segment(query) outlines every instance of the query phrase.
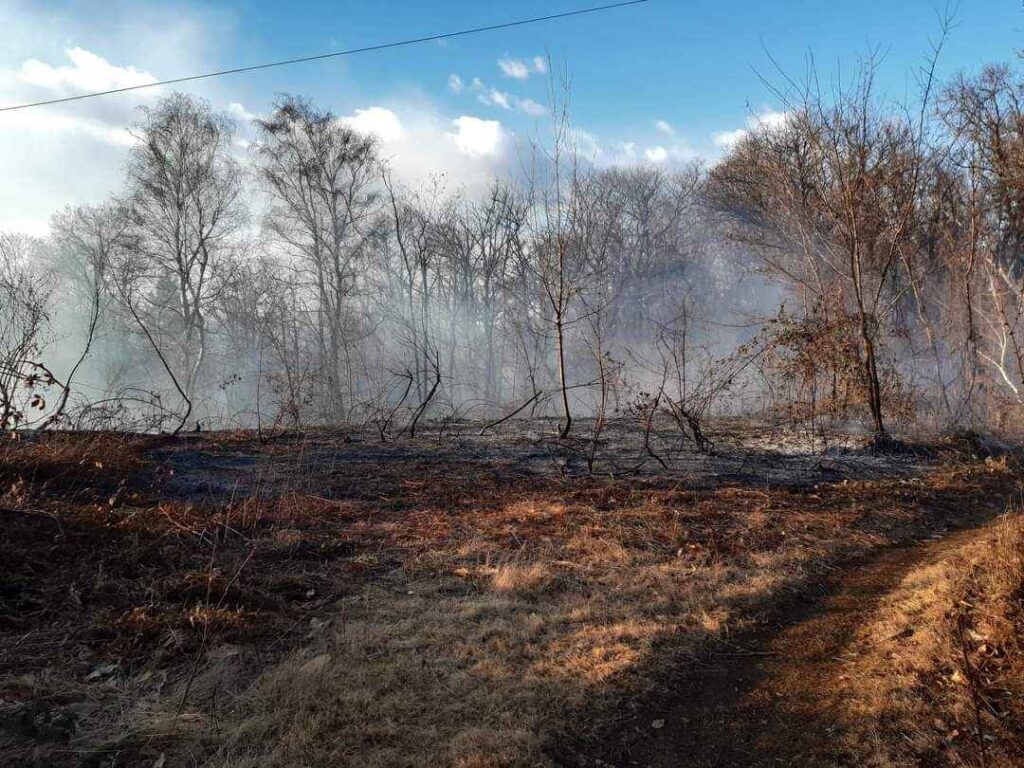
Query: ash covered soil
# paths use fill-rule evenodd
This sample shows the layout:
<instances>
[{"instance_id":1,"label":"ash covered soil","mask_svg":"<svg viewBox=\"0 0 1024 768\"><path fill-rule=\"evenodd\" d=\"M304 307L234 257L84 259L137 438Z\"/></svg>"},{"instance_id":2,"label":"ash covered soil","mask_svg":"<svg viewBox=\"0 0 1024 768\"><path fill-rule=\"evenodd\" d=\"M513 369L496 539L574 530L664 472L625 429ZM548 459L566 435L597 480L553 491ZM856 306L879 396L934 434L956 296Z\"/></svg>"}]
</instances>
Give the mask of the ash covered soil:
<instances>
[{"instance_id":1,"label":"ash covered soil","mask_svg":"<svg viewBox=\"0 0 1024 768\"><path fill-rule=\"evenodd\" d=\"M0 574L0 764L32 766L277 765L535 765L627 760L638 722L673 700L694 659L744 632L764 632L765 616L773 616L849 559L962 522L999 513L1020 484L1015 453L938 440L877 452L866 435L850 431L812 439L749 422L713 424L714 455L700 455L676 432L655 430L644 449L643 434L623 423L609 426L588 465L589 440L555 440L553 423L509 423L482 436L476 423L425 424L416 436L384 441L369 429L310 431L264 439L247 432L155 436L48 434L7 442L0 450ZM311 663L331 714L306 712Z\"/></svg>"},{"instance_id":2,"label":"ash covered soil","mask_svg":"<svg viewBox=\"0 0 1024 768\"><path fill-rule=\"evenodd\" d=\"M870 435L862 431L837 431L826 435L794 434L762 424L737 421L718 421L713 430L714 452L700 453L672 427L653 430L646 450L642 433L630 423L614 423L602 433L590 468L586 457L592 449L587 421L577 426L578 439L557 440L557 423L545 420L511 424L480 435L481 425L470 422L425 426L418 436L384 441L370 429L286 433L261 443L253 434L189 435L149 451L148 456L166 471L165 494L192 500L254 494L267 495L299 490L338 499L370 497L397 477L414 478L440 471L469 477L484 472L503 481L576 477L629 477L644 482L680 481L691 487L706 489L731 484L764 487L805 487L824 482L901 476L933 466L949 443L907 443L898 450L874 451Z\"/></svg>"}]
</instances>

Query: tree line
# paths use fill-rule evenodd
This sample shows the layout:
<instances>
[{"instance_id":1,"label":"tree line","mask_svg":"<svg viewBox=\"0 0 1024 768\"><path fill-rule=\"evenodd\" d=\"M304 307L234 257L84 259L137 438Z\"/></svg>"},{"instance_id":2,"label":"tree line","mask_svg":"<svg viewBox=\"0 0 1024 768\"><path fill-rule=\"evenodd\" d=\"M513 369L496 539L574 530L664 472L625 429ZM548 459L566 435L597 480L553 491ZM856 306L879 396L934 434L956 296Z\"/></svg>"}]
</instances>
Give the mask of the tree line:
<instances>
[{"instance_id":1,"label":"tree line","mask_svg":"<svg viewBox=\"0 0 1024 768\"><path fill-rule=\"evenodd\" d=\"M881 439L895 426L1000 428L1022 413L1024 389L1024 79L1010 66L994 66L939 86L926 71L918 105L890 105L875 92L875 62L868 60L855 79L823 94L815 79L776 91L786 108L785 120L754 126L713 166L597 168L578 152L566 110L555 105L551 140L536 143L524 171L481 190L451 190L440 180L413 189L395 180L375 141L309 101L287 95L255 122L255 140L240 153L234 123L200 99L176 93L144 112L125 169L123 191L101 205L70 208L55 215L47 239L0 235L0 423L5 429L54 426L179 430L208 424L269 430L356 422L373 424L383 436L415 432L422 419L557 417L561 437L572 435L574 416L587 415L595 445L608 419L670 420L702 451L711 447L700 425L709 412L757 411L811 425L862 418Z\"/></svg>"}]
</instances>

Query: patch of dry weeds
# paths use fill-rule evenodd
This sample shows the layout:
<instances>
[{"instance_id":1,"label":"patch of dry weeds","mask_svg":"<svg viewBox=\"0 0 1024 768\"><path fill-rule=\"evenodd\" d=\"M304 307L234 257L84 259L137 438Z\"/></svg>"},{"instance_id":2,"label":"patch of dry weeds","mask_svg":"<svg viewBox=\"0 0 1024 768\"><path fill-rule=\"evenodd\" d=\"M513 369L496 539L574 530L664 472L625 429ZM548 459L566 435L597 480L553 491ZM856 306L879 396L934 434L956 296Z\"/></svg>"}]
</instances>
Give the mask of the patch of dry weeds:
<instances>
[{"instance_id":1,"label":"patch of dry weeds","mask_svg":"<svg viewBox=\"0 0 1024 768\"><path fill-rule=\"evenodd\" d=\"M843 683L849 688L843 718L846 748L866 765L885 767L909 765L950 766L1019 766L1024 758L1024 517L1012 512L978 532L965 537L939 559L908 574L851 643L851 659L843 666Z\"/></svg>"}]
</instances>

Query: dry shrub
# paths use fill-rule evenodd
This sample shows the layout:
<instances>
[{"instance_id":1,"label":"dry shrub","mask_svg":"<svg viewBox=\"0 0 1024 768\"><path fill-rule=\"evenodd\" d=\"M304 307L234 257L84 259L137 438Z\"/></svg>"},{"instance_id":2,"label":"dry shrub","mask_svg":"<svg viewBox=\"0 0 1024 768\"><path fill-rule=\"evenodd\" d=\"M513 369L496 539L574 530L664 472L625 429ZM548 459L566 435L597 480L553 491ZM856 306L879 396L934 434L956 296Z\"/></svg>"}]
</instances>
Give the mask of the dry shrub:
<instances>
[{"instance_id":1,"label":"dry shrub","mask_svg":"<svg viewBox=\"0 0 1024 768\"><path fill-rule=\"evenodd\" d=\"M633 557L627 548L607 531L596 530L586 525L566 543L566 548L569 553L582 564L590 565L603 564L607 566L628 566Z\"/></svg>"},{"instance_id":2,"label":"dry shrub","mask_svg":"<svg viewBox=\"0 0 1024 768\"><path fill-rule=\"evenodd\" d=\"M981 614L998 624L999 634L1008 638L1013 636L1015 628L1019 628L1019 624L1009 619L1020 619L1024 597L1024 516L1020 513L1007 516L997 528L994 547L991 552L991 568L983 575L987 581L989 599L982 604L992 610Z\"/></svg>"}]
</instances>

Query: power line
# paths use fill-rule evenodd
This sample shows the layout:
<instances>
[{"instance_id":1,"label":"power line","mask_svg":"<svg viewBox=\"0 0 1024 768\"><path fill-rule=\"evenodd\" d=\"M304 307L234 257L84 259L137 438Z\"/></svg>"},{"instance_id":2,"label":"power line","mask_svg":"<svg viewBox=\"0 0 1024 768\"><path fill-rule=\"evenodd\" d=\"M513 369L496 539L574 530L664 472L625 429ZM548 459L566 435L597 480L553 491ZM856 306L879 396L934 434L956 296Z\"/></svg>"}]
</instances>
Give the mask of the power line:
<instances>
[{"instance_id":1,"label":"power line","mask_svg":"<svg viewBox=\"0 0 1024 768\"><path fill-rule=\"evenodd\" d=\"M171 85L229 75L249 72L357 54L384 50L510 28L612 10L645 3L650 0L627 0L598 6L444 33L334 52L236 68L95 92L5 107L0 107L0 112L5 112L70 102L160 86Z\"/></svg>"}]
</instances>

